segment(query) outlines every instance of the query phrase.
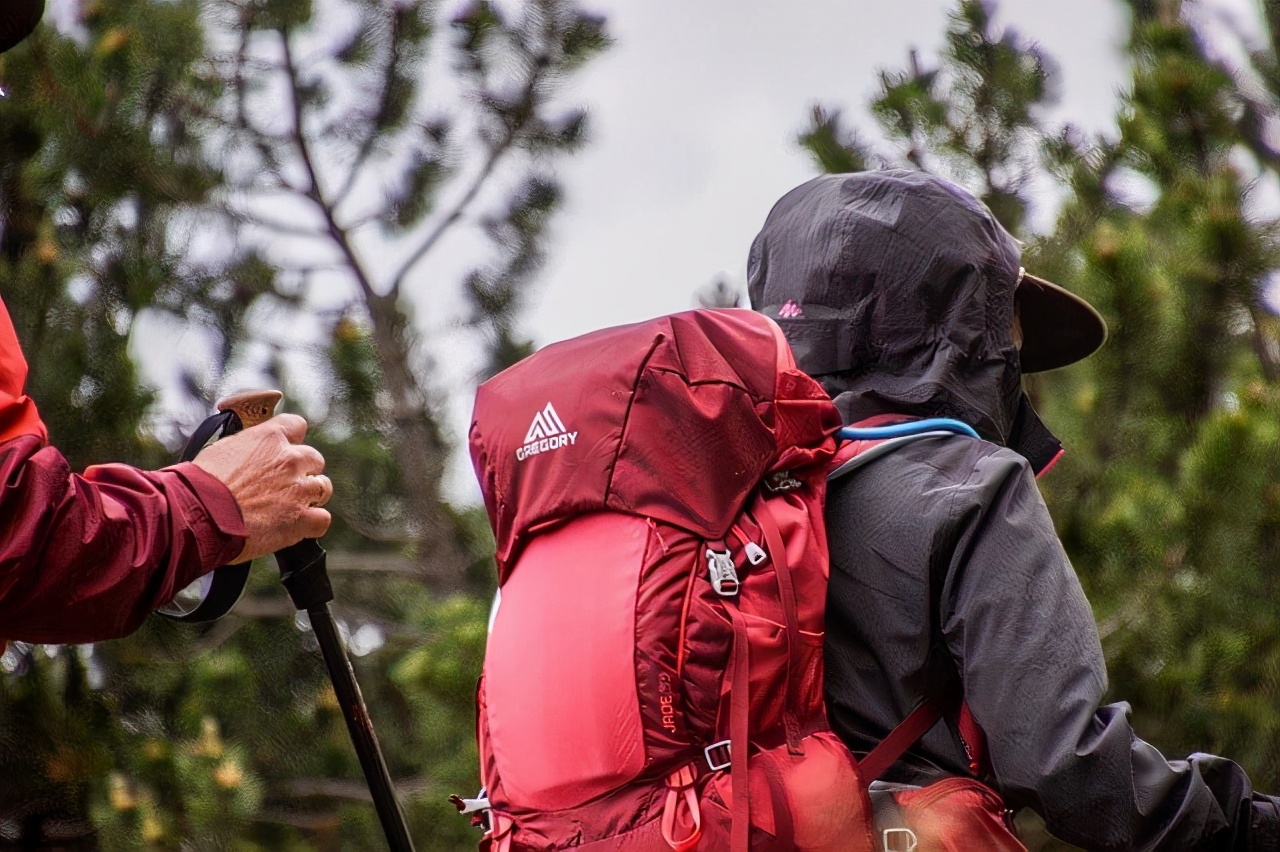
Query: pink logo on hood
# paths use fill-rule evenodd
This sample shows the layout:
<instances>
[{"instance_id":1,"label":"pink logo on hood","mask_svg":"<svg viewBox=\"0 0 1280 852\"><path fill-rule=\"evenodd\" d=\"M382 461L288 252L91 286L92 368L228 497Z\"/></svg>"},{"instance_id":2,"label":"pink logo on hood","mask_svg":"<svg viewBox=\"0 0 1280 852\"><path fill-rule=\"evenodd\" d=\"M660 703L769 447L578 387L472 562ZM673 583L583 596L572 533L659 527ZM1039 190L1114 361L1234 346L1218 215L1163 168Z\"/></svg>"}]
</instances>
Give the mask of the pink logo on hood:
<instances>
[{"instance_id":1,"label":"pink logo on hood","mask_svg":"<svg viewBox=\"0 0 1280 852\"><path fill-rule=\"evenodd\" d=\"M783 304L779 310L778 315L781 318L795 318L803 315L803 311L797 303L793 300L789 300Z\"/></svg>"}]
</instances>

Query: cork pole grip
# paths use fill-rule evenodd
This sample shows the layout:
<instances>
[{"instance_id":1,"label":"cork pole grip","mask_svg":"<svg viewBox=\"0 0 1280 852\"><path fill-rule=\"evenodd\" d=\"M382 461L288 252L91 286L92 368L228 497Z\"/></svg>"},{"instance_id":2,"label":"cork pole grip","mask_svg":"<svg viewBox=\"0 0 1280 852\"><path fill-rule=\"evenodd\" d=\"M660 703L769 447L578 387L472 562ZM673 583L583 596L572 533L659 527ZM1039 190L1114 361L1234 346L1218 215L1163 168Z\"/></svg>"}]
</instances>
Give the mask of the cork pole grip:
<instances>
[{"instance_id":1,"label":"cork pole grip","mask_svg":"<svg viewBox=\"0 0 1280 852\"><path fill-rule=\"evenodd\" d=\"M282 393L276 390L263 390L241 392L224 398L216 403L217 411L233 410L245 428L260 424L273 417L275 407L282 398Z\"/></svg>"}]
</instances>

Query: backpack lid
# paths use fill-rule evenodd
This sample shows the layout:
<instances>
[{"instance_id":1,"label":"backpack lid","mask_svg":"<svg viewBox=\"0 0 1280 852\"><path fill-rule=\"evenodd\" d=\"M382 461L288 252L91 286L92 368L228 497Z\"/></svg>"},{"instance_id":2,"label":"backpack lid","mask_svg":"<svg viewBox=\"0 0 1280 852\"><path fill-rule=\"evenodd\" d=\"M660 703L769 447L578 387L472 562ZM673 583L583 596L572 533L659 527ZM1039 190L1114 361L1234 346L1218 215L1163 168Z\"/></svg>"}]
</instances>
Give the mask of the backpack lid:
<instances>
[{"instance_id":1,"label":"backpack lid","mask_svg":"<svg viewBox=\"0 0 1280 852\"><path fill-rule=\"evenodd\" d=\"M550 345L483 383L477 392L470 434L470 452L495 536L500 583L529 535L582 512L609 510L643 515L690 530L711 540L722 538L760 480L769 472L826 463L834 451L840 416L821 386L796 368L790 349L775 322L750 310L693 310L592 333Z\"/></svg>"}]
</instances>

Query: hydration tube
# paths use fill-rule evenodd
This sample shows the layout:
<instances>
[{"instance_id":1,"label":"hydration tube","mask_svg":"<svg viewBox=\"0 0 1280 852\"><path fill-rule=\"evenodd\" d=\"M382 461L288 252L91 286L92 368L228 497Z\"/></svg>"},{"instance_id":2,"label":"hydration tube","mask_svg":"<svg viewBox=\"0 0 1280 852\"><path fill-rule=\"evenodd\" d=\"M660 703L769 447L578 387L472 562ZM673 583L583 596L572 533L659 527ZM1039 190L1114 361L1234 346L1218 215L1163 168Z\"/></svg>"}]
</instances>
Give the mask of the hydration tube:
<instances>
[{"instance_id":1,"label":"hydration tube","mask_svg":"<svg viewBox=\"0 0 1280 852\"><path fill-rule=\"evenodd\" d=\"M924 437L958 434L979 439L977 432L965 422L948 418L933 418L875 427L844 427L837 433L841 440L854 440L875 441L879 443L850 459L828 474L828 481L834 480L871 461L892 451L902 445Z\"/></svg>"},{"instance_id":2,"label":"hydration tube","mask_svg":"<svg viewBox=\"0 0 1280 852\"><path fill-rule=\"evenodd\" d=\"M944 432L965 435L976 439L980 437L972 427L961 421L949 418L932 418L883 426L869 427L843 427L838 433L841 440L882 440L919 435L932 432Z\"/></svg>"}]
</instances>

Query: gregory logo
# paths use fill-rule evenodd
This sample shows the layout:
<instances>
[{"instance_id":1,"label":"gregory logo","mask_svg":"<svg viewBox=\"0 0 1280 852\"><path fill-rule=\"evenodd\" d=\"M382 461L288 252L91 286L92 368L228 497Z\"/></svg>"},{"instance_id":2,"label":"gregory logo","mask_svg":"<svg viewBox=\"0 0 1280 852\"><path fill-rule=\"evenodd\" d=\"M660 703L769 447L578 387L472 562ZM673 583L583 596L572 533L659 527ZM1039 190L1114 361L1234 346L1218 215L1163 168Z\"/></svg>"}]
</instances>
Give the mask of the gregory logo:
<instances>
[{"instance_id":1,"label":"gregory logo","mask_svg":"<svg viewBox=\"0 0 1280 852\"><path fill-rule=\"evenodd\" d=\"M525 437L523 445L516 450L517 460L522 461L530 456L572 445L576 442L577 432L568 432L551 403L549 401L544 408L536 414Z\"/></svg>"}]
</instances>

